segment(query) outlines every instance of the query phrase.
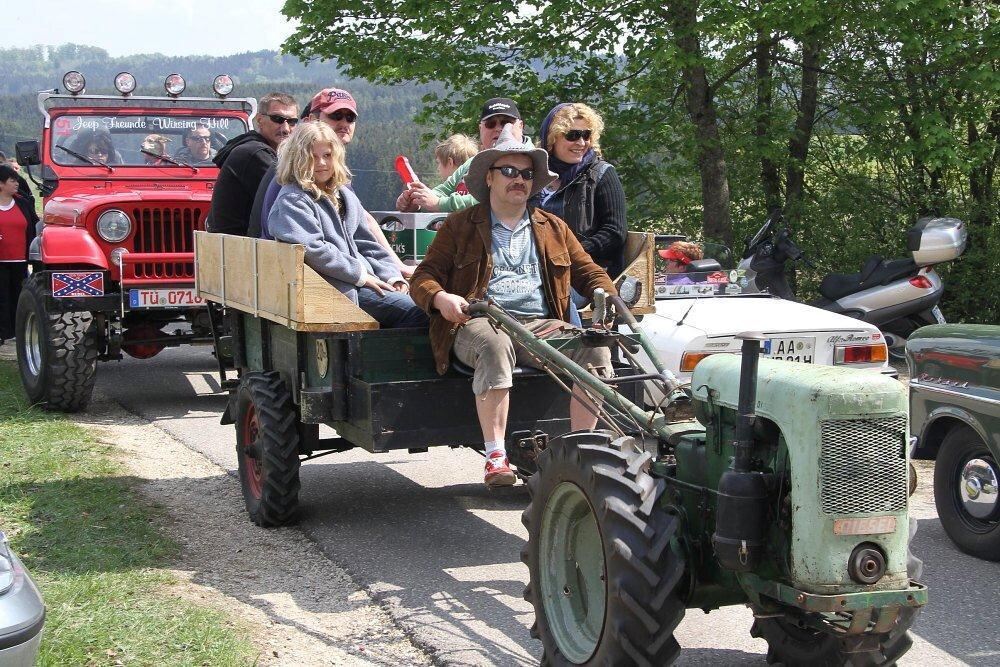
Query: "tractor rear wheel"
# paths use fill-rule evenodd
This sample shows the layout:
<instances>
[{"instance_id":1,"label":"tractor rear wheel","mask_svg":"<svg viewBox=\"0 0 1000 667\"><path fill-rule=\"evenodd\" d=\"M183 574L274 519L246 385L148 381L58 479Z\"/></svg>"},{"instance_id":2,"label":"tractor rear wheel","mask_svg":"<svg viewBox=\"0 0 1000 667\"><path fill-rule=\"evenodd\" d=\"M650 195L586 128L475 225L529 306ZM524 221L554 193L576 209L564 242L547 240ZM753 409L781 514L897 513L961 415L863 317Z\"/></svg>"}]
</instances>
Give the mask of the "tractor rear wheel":
<instances>
[{"instance_id":1,"label":"tractor rear wheel","mask_svg":"<svg viewBox=\"0 0 1000 667\"><path fill-rule=\"evenodd\" d=\"M19 372L28 400L46 409L67 412L75 412L83 409L89 404L94 386L98 354L97 325L91 312L50 312L46 306L46 290L43 276L33 274L24 283L16 308L16 344Z\"/></svg>"},{"instance_id":2,"label":"tractor rear wheel","mask_svg":"<svg viewBox=\"0 0 1000 667\"><path fill-rule=\"evenodd\" d=\"M767 664L808 665L812 667L886 667L895 665L900 657L913 645L909 630L919 614L919 609L905 608L900 611L894 628L878 638L878 647L868 651L859 652L845 640L806 625L790 615L784 618L762 617L755 620L751 630L751 636L765 639L769 645ZM910 580L920 580L923 572L923 563L908 550L907 569ZM909 524L909 537L911 542L916 531L917 521L911 518Z\"/></svg>"},{"instance_id":3,"label":"tractor rear wheel","mask_svg":"<svg viewBox=\"0 0 1000 667\"><path fill-rule=\"evenodd\" d=\"M281 526L293 522L297 515L300 480L299 437L297 426L298 416L290 393L277 372L253 373L244 374L237 391L236 414L237 450L240 481L248 514L254 523L263 527Z\"/></svg>"},{"instance_id":4,"label":"tractor rear wheel","mask_svg":"<svg viewBox=\"0 0 1000 667\"><path fill-rule=\"evenodd\" d=\"M530 535L521 556L530 571L524 598L534 606L536 620L531 633L543 642L543 665L665 665L674 662L680 649L672 633L686 611L676 592L685 570L684 558L674 549L679 519L666 513L659 504L666 483L649 475L650 454L633 450L631 438L618 438L611 432L585 431L554 438L537 458L537 473L527 479L531 502L521 518Z\"/></svg>"}]
</instances>

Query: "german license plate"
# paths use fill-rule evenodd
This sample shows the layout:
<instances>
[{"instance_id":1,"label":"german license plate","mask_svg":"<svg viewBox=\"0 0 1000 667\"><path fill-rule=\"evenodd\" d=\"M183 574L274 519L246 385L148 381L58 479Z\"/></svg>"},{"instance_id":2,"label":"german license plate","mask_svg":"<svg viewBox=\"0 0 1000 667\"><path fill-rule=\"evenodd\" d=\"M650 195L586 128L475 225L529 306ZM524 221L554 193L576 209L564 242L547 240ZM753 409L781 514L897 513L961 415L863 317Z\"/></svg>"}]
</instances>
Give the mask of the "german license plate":
<instances>
[{"instance_id":1,"label":"german license plate","mask_svg":"<svg viewBox=\"0 0 1000 667\"><path fill-rule=\"evenodd\" d=\"M786 338L772 338L764 341L763 354L772 359L778 359L806 363L814 363L815 338L803 337L790 337Z\"/></svg>"},{"instance_id":2,"label":"german license plate","mask_svg":"<svg viewBox=\"0 0 1000 667\"><path fill-rule=\"evenodd\" d=\"M129 304L131 308L160 308L183 307L192 307L204 304L204 300L199 297L193 288L169 288L165 289L129 289Z\"/></svg>"}]
</instances>

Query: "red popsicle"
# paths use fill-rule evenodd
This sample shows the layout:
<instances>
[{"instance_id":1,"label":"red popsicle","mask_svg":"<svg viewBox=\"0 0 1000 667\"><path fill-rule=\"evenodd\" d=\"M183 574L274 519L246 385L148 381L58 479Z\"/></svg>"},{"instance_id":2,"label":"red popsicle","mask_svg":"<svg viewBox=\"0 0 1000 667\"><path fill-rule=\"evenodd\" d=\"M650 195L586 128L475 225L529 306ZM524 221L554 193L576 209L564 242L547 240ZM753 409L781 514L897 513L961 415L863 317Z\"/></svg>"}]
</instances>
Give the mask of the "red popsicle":
<instances>
[{"instance_id":1,"label":"red popsicle","mask_svg":"<svg viewBox=\"0 0 1000 667\"><path fill-rule=\"evenodd\" d=\"M407 158L402 155L397 155L395 162L395 169L405 186L409 186L411 183L418 182L419 178L413 170Z\"/></svg>"}]
</instances>

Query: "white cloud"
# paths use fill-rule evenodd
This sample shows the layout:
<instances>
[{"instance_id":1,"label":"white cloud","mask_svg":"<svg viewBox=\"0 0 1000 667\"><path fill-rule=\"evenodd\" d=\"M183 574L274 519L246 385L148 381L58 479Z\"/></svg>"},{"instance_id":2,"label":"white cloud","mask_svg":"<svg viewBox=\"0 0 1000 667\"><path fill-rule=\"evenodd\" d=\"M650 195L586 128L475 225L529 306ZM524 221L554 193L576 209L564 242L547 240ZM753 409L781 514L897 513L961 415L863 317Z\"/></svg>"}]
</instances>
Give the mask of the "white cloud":
<instances>
[{"instance_id":1,"label":"white cloud","mask_svg":"<svg viewBox=\"0 0 1000 667\"><path fill-rule=\"evenodd\" d=\"M285 0L86 0L46 0L42 6L27 2L5 3L4 23L9 29L5 31L3 45L8 48L42 44L56 45L70 42L103 48L113 56L158 52L168 55L223 55L263 49L277 49L294 28L280 12Z\"/></svg>"}]
</instances>

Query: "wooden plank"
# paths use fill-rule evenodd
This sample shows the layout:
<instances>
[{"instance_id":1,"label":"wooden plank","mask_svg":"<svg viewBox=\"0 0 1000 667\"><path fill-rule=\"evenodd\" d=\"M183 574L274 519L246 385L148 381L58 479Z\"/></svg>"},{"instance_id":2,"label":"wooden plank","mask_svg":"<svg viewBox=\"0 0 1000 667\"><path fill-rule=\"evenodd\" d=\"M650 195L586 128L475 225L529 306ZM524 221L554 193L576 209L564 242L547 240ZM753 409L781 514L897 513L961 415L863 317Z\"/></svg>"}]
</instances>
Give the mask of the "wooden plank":
<instances>
[{"instance_id":1,"label":"wooden plank","mask_svg":"<svg viewBox=\"0 0 1000 667\"><path fill-rule=\"evenodd\" d=\"M304 263L304 246L265 240L196 231L195 243L199 296L237 310L253 314L298 331L336 332L377 329L379 323Z\"/></svg>"},{"instance_id":2,"label":"wooden plank","mask_svg":"<svg viewBox=\"0 0 1000 667\"><path fill-rule=\"evenodd\" d=\"M642 292L638 303L631 309L634 314L650 314L655 311L654 277L655 265L655 235L651 233L639 232L628 232L624 252L626 264L623 274L638 279L642 284Z\"/></svg>"}]
</instances>

